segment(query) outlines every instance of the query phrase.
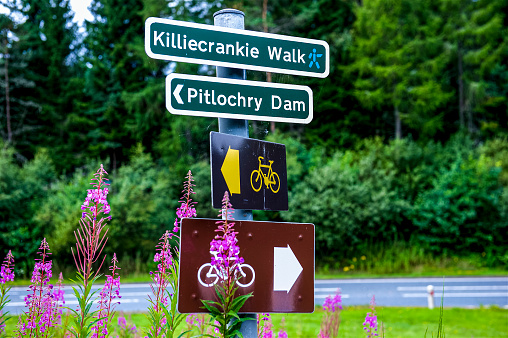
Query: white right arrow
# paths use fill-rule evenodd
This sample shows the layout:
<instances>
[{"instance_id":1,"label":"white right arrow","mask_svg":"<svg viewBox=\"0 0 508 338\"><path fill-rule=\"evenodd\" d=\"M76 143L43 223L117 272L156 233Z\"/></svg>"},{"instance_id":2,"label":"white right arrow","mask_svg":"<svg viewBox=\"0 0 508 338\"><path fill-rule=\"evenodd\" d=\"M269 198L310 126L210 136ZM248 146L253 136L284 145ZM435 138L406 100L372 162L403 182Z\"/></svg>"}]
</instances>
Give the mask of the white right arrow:
<instances>
[{"instance_id":1,"label":"white right arrow","mask_svg":"<svg viewBox=\"0 0 508 338\"><path fill-rule=\"evenodd\" d=\"M184 85L182 84L178 84L175 89L173 93L173 94L175 98L179 104L183 104L184 103L180 96L180 93Z\"/></svg>"},{"instance_id":2,"label":"white right arrow","mask_svg":"<svg viewBox=\"0 0 508 338\"><path fill-rule=\"evenodd\" d=\"M291 249L289 245L286 247L274 247L274 291L284 291L289 292L303 270L303 268L300 263Z\"/></svg>"}]
</instances>

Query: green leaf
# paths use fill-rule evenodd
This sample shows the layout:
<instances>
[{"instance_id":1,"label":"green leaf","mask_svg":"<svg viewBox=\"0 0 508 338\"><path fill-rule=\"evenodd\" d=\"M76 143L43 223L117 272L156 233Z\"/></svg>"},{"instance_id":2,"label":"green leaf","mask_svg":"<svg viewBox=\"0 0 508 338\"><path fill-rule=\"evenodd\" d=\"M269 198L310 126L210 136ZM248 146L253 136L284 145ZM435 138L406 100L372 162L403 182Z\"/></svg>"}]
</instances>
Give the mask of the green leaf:
<instances>
[{"instance_id":1,"label":"green leaf","mask_svg":"<svg viewBox=\"0 0 508 338\"><path fill-rule=\"evenodd\" d=\"M180 334L177 338L180 338L187 334L189 332L191 332L191 330L187 330L189 331L185 331Z\"/></svg>"},{"instance_id":2,"label":"green leaf","mask_svg":"<svg viewBox=\"0 0 508 338\"><path fill-rule=\"evenodd\" d=\"M205 308L211 315L215 317L216 316L220 315L221 312L216 308L208 304L203 301L202 302Z\"/></svg>"},{"instance_id":3,"label":"green leaf","mask_svg":"<svg viewBox=\"0 0 508 338\"><path fill-rule=\"evenodd\" d=\"M241 319L238 314L238 313L233 311L229 311L227 314L228 316L237 318L239 320Z\"/></svg>"},{"instance_id":4,"label":"green leaf","mask_svg":"<svg viewBox=\"0 0 508 338\"><path fill-rule=\"evenodd\" d=\"M234 299L232 303L232 308L235 308L239 306L240 305L239 309L240 308L241 308L248 298L252 297L253 295L252 291L250 294L240 296Z\"/></svg>"},{"instance_id":5,"label":"green leaf","mask_svg":"<svg viewBox=\"0 0 508 338\"><path fill-rule=\"evenodd\" d=\"M245 303L252 295L252 293L250 294L237 297L231 307L231 310L237 312L239 312L241 308Z\"/></svg>"},{"instance_id":6,"label":"green leaf","mask_svg":"<svg viewBox=\"0 0 508 338\"><path fill-rule=\"evenodd\" d=\"M236 330L232 332L230 336L231 337L235 337L235 335L241 338L243 338L243 334L238 330Z\"/></svg>"}]
</instances>

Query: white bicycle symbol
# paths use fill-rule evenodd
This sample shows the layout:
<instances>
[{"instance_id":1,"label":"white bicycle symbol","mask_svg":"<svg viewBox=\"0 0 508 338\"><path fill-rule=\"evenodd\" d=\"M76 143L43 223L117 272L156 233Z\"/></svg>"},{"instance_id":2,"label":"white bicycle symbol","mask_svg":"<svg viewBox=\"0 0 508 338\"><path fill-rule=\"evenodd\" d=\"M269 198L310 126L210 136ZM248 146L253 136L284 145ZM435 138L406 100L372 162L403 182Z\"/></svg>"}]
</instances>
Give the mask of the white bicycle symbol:
<instances>
[{"instance_id":1,"label":"white bicycle symbol","mask_svg":"<svg viewBox=\"0 0 508 338\"><path fill-rule=\"evenodd\" d=\"M225 277L217 268L210 263L204 263L199 269L197 275L199 283L205 287L211 287L215 285L219 280ZM253 268L248 264L238 264L238 271L242 276L235 282L241 287L249 287L254 282L255 278L255 272ZM211 254L217 259L218 251L212 251ZM203 279L202 274L205 271L207 271ZM211 281L210 283L206 283L206 281ZM245 280L244 284L241 282ZM249 278L251 274L251 280Z\"/></svg>"}]
</instances>

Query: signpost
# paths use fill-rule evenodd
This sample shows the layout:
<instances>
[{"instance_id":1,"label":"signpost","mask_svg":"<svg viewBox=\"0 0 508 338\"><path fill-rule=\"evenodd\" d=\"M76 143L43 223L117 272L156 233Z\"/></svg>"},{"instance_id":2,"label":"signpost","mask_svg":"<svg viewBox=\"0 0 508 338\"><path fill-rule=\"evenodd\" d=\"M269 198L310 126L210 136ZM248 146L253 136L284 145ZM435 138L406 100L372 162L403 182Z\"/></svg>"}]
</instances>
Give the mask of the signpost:
<instances>
[{"instance_id":1,"label":"signpost","mask_svg":"<svg viewBox=\"0 0 508 338\"><path fill-rule=\"evenodd\" d=\"M222 206L222 199L226 190L230 193L230 201L234 208L253 210L288 210L287 175L285 145L212 132L210 136L210 143L212 187L212 205L219 210Z\"/></svg>"},{"instance_id":2,"label":"signpost","mask_svg":"<svg viewBox=\"0 0 508 338\"><path fill-rule=\"evenodd\" d=\"M145 50L148 56L155 59L211 65L216 66L217 79L186 75L171 74L166 80L166 106L170 113L197 116L213 116L219 118L219 133L211 132L212 205L220 209L223 195L226 190L230 192L230 200L235 209L234 215L239 242L245 262L240 266L243 276L238 282L239 294L255 293L242 308L245 317L256 319L255 312L314 312L314 224L252 222L252 209L271 210L288 210L288 205L285 145L249 139L247 119L265 121L300 123L309 123L313 116L312 92L309 87L246 81L245 69L322 78L327 77L330 71L329 45L324 41L257 32L244 30L244 13L233 9L226 9L214 13L214 26L149 17L145 23ZM215 299L214 285L219 279L210 262L209 242L215 237L216 220L183 219L181 226L180 263L178 299L178 310L182 313L204 312L200 299ZM245 337L257 337L256 321L244 321L239 332Z\"/></svg>"},{"instance_id":3,"label":"signpost","mask_svg":"<svg viewBox=\"0 0 508 338\"><path fill-rule=\"evenodd\" d=\"M313 117L313 101L312 90L306 86L280 84L232 79L197 76L173 73L166 77L166 107L172 114L183 115L267 121L294 123L309 123Z\"/></svg>"},{"instance_id":4,"label":"signpost","mask_svg":"<svg viewBox=\"0 0 508 338\"><path fill-rule=\"evenodd\" d=\"M235 230L239 232L237 236L241 250L240 255L246 260L240 267L245 276L238 281L238 294L254 293L242 308L243 313L261 313L272 312L293 313L309 313L314 311L314 224L247 221L235 221ZM178 300L178 312L183 313L205 312L200 299L216 300L214 286L218 279L215 268L210 264L209 242L215 237L216 219L183 219L181 226L180 265Z\"/></svg>"},{"instance_id":5,"label":"signpost","mask_svg":"<svg viewBox=\"0 0 508 338\"><path fill-rule=\"evenodd\" d=\"M148 56L155 59L167 60L245 69L324 78L328 76L330 60L329 53L329 46L325 41L251 31L186 22L150 17L145 22L145 50Z\"/></svg>"}]
</instances>

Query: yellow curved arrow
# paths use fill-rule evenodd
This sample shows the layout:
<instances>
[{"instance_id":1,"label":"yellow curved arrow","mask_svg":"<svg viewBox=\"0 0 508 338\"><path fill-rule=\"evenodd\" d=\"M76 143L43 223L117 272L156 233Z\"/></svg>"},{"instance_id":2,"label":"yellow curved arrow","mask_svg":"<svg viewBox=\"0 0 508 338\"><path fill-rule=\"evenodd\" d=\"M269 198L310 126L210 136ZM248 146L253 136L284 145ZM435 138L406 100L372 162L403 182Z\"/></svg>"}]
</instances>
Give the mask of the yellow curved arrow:
<instances>
[{"instance_id":1,"label":"yellow curved arrow","mask_svg":"<svg viewBox=\"0 0 508 338\"><path fill-rule=\"evenodd\" d=\"M239 154L239 150L232 149L229 147L221 169L221 173L222 173L228 187L230 194L241 194L240 185L240 173Z\"/></svg>"}]
</instances>

